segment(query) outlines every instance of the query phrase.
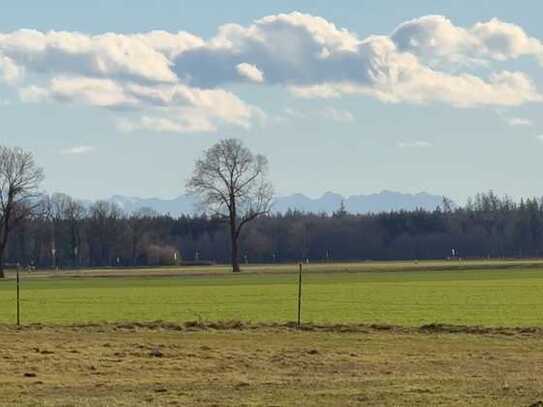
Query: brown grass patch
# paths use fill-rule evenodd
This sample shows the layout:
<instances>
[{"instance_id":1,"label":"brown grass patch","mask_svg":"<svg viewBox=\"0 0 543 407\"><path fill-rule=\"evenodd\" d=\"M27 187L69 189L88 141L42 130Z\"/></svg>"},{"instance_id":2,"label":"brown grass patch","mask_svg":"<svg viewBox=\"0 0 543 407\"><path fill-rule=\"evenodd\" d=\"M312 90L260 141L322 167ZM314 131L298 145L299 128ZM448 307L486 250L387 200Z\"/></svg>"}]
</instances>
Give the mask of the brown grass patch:
<instances>
[{"instance_id":1,"label":"brown grass patch","mask_svg":"<svg viewBox=\"0 0 543 407\"><path fill-rule=\"evenodd\" d=\"M299 331L294 324L248 324L235 321L219 322L196 321L180 324L157 321L150 323L94 324L66 326L30 325L18 330L11 326L0 326L0 406L143 406L304 405L429 405L528 406L543 400L543 338L541 329L461 327L435 324L416 328L406 328L383 325L305 325Z\"/></svg>"}]
</instances>

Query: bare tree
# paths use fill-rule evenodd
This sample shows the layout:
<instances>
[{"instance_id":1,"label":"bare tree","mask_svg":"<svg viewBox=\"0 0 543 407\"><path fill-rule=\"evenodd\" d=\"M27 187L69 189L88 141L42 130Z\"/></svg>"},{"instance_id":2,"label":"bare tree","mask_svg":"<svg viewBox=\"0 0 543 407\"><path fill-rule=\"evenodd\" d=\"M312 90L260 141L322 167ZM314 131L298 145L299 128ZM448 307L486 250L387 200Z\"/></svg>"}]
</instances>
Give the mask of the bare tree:
<instances>
[{"instance_id":1,"label":"bare tree","mask_svg":"<svg viewBox=\"0 0 543 407\"><path fill-rule=\"evenodd\" d=\"M106 201L97 201L90 207L87 222L87 236L89 249L95 258L96 266L111 266L117 264L116 259L118 255L120 243L123 239L123 230L122 224L123 212L116 204Z\"/></svg>"},{"instance_id":2,"label":"bare tree","mask_svg":"<svg viewBox=\"0 0 543 407\"><path fill-rule=\"evenodd\" d=\"M231 264L234 272L240 272L238 242L243 226L257 217L269 213L273 192L271 184L267 179L267 159L261 155L255 155L238 139L226 139L220 141L208 149L201 159L197 160L193 173L186 185L188 191L196 195L207 212L226 217L229 221L231 244Z\"/></svg>"},{"instance_id":3,"label":"bare tree","mask_svg":"<svg viewBox=\"0 0 543 407\"><path fill-rule=\"evenodd\" d=\"M55 193L50 196L44 196L42 202L42 215L48 222L51 226L51 246L52 266L55 267L63 266L66 258L70 258L72 266L77 267L78 263L78 254L80 249L81 241L80 229L82 220L86 210L82 204L68 195L61 193ZM64 235L68 235L67 244L61 245ZM58 262L62 259L62 263Z\"/></svg>"},{"instance_id":4,"label":"bare tree","mask_svg":"<svg viewBox=\"0 0 543 407\"><path fill-rule=\"evenodd\" d=\"M0 278L4 277L3 261L4 255L10 232L22 221L31 214L34 207L37 196L39 186L43 179L43 170L36 165L32 154L19 148L12 148L4 146L0 146Z\"/></svg>"},{"instance_id":5,"label":"bare tree","mask_svg":"<svg viewBox=\"0 0 543 407\"><path fill-rule=\"evenodd\" d=\"M70 197L68 197L64 210L65 210L64 214L65 218L68 223L70 240L70 251L73 267L79 267L79 260L81 249L81 231L83 219L86 213L84 205L80 202Z\"/></svg>"},{"instance_id":6,"label":"bare tree","mask_svg":"<svg viewBox=\"0 0 543 407\"><path fill-rule=\"evenodd\" d=\"M127 233L130 246L131 261L134 266L137 265L138 254L142 249L142 245L152 229L152 221L160 215L153 209L144 207L139 209L130 215L127 221L128 223L128 228Z\"/></svg>"}]
</instances>

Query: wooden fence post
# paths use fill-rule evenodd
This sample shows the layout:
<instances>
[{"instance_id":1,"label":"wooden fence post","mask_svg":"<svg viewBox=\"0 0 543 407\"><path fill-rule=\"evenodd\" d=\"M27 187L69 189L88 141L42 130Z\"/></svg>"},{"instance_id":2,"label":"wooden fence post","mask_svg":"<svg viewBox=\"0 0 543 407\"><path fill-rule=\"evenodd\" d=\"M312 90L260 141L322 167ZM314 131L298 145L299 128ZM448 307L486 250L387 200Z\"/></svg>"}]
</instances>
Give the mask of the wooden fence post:
<instances>
[{"instance_id":1,"label":"wooden fence post","mask_svg":"<svg viewBox=\"0 0 543 407\"><path fill-rule=\"evenodd\" d=\"M302 267L303 269L302 263L299 263L299 269L298 290L298 311L297 326L299 330L301 327L301 309L302 289Z\"/></svg>"},{"instance_id":2,"label":"wooden fence post","mask_svg":"<svg viewBox=\"0 0 543 407\"><path fill-rule=\"evenodd\" d=\"M17 326L20 327L20 279L19 270L17 267L16 276L16 291L17 311Z\"/></svg>"}]
</instances>

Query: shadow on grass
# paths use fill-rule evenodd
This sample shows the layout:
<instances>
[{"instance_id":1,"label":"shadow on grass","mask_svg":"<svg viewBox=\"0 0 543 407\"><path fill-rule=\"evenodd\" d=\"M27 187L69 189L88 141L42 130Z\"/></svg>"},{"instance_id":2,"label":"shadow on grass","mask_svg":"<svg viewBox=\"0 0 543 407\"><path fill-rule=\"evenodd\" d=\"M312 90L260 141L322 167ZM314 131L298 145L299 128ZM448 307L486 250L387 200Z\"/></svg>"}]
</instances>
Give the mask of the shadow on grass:
<instances>
[{"instance_id":1,"label":"shadow on grass","mask_svg":"<svg viewBox=\"0 0 543 407\"><path fill-rule=\"evenodd\" d=\"M417 327L410 327L385 324L327 324L305 323L299 328L295 322L269 323L253 323L236 320L224 321L206 321L201 319L179 323L160 321L141 322L93 323L60 325L54 324L41 324L37 323L27 324L20 327L6 324L0 324L0 330L5 331L17 330L22 331L27 331L47 329L59 329L99 331L172 331L184 332L207 331L256 331L260 330L281 331L318 332L341 333L363 333L388 332L400 334L460 334L483 335L495 335L512 336L516 335L529 336L543 336L543 327L493 327L458 325L436 323L428 324Z\"/></svg>"}]
</instances>

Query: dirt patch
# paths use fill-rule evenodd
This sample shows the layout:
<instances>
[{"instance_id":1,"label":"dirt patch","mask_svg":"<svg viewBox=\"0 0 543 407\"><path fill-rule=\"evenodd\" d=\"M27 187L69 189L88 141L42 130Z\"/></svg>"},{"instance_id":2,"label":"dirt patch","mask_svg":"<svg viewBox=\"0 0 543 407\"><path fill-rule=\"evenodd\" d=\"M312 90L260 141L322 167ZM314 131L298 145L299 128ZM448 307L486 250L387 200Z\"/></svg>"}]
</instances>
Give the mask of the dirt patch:
<instances>
[{"instance_id":1,"label":"dirt patch","mask_svg":"<svg viewBox=\"0 0 543 407\"><path fill-rule=\"evenodd\" d=\"M506 336L519 335L543 336L543 328L537 327L488 327L476 326L454 325L433 323L435 324L422 325L418 330L423 333L443 333L462 334L485 335L502 335Z\"/></svg>"},{"instance_id":2,"label":"dirt patch","mask_svg":"<svg viewBox=\"0 0 543 407\"><path fill-rule=\"evenodd\" d=\"M6 324L0 324L0 331L19 331L24 332L46 330L61 330L106 332L115 331L121 332L132 331L167 331L188 332L211 331L286 331L311 332L350 333L369 334L377 332L388 332L398 334L456 334L512 336L517 335L543 337L543 327L493 327L458 325L435 323L423 325L419 327L410 327L385 324L327 324L305 323L298 327L296 322L272 323L252 323L235 320L229 321L212 321L195 320L178 323L161 321L139 322L104 323L73 324L65 325L30 324L19 327ZM36 347L35 351L44 355L53 354L53 351ZM75 348L74 353L79 352Z\"/></svg>"}]
</instances>

